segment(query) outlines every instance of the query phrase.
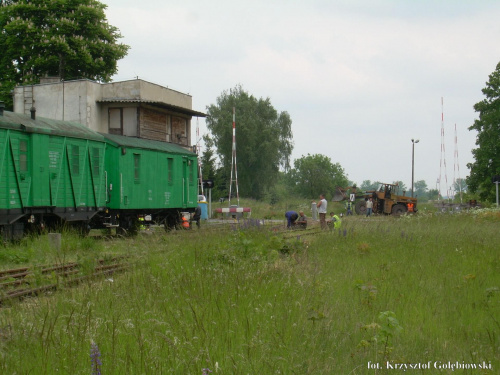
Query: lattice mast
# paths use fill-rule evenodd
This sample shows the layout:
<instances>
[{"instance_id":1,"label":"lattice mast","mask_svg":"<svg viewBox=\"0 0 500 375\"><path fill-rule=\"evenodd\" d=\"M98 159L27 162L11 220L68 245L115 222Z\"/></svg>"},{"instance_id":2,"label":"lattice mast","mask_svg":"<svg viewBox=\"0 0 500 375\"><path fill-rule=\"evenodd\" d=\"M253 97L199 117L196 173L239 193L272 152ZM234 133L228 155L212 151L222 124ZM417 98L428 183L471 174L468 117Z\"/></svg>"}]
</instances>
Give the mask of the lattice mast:
<instances>
[{"instance_id":1,"label":"lattice mast","mask_svg":"<svg viewBox=\"0 0 500 375\"><path fill-rule=\"evenodd\" d=\"M459 167L458 148L458 142L457 131L456 122L455 125L455 137L454 141L455 147L454 154L454 178L453 185L454 189L458 186L459 193L460 197L460 203L464 202L463 201L462 181L460 177ZM458 181L455 177L456 175L458 179Z\"/></svg>"},{"instance_id":2,"label":"lattice mast","mask_svg":"<svg viewBox=\"0 0 500 375\"><path fill-rule=\"evenodd\" d=\"M229 206L231 205L231 201L232 189L233 181L235 182L236 190L237 202L238 208L239 206L239 199L238 182L237 173L236 152L235 123L235 107L233 107L233 111L232 134L232 156L231 167L230 182L228 202L229 202ZM234 181L233 178L233 168L234 170Z\"/></svg>"},{"instance_id":3,"label":"lattice mast","mask_svg":"<svg viewBox=\"0 0 500 375\"><path fill-rule=\"evenodd\" d=\"M441 123L441 146L440 169L438 182L439 188L439 195L440 199L444 199L441 193L442 187L441 182L442 184L442 170L444 166L445 189L445 193L448 195L448 191L447 172L446 163L444 133L444 104L443 97L441 97L442 114Z\"/></svg>"}]
</instances>

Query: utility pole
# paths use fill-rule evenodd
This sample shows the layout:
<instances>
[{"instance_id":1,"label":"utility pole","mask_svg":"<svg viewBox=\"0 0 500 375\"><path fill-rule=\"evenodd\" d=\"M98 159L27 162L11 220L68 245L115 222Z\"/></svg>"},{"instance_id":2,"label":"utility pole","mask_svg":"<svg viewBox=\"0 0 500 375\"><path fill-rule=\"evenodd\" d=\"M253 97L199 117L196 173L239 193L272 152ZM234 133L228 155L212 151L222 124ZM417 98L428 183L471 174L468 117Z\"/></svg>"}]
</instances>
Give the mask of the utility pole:
<instances>
[{"instance_id":1,"label":"utility pole","mask_svg":"<svg viewBox=\"0 0 500 375\"><path fill-rule=\"evenodd\" d=\"M415 143L418 143L419 141L418 139L416 140L412 138L411 140L412 142L412 177L411 194L412 199L414 196L414 151Z\"/></svg>"}]
</instances>

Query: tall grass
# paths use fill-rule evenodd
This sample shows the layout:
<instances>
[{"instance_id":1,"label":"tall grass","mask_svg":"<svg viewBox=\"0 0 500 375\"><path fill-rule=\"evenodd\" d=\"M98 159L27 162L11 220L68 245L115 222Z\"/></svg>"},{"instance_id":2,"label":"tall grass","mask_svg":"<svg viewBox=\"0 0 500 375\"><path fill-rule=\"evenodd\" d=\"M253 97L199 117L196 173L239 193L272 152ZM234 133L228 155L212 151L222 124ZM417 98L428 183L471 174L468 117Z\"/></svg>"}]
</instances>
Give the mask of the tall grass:
<instances>
[{"instance_id":1,"label":"tall grass","mask_svg":"<svg viewBox=\"0 0 500 375\"><path fill-rule=\"evenodd\" d=\"M345 218L340 230L309 235L305 232L274 234L265 228L250 226L246 229L210 232L206 227L199 231L159 234L105 244L109 251L124 251L135 256L131 272L62 291L53 295L13 304L0 310L0 369L1 373L86 374L92 372L90 352L99 349L102 374L202 374L204 370L219 374L373 374L391 373L386 364L441 362L487 364L492 370L459 370L452 373L496 373L500 370L500 261L498 252L500 215L493 210L477 215L422 215L398 219L390 217ZM380 363L380 369L368 368L375 363Z\"/></svg>"}]
</instances>

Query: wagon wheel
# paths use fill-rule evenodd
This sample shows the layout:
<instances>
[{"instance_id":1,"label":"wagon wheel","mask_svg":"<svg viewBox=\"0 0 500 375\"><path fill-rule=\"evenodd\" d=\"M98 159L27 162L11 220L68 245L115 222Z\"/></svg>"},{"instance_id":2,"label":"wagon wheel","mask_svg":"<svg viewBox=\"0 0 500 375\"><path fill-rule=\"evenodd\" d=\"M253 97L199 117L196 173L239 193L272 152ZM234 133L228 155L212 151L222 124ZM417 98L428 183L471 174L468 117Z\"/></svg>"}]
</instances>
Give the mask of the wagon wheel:
<instances>
[{"instance_id":1,"label":"wagon wheel","mask_svg":"<svg viewBox=\"0 0 500 375\"><path fill-rule=\"evenodd\" d=\"M355 205L355 210L356 214L361 215L366 215L367 208L366 207L366 201L364 200L359 200Z\"/></svg>"},{"instance_id":2,"label":"wagon wheel","mask_svg":"<svg viewBox=\"0 0 500 375\"><path fill-rule=\"evenodd\" d=\"M134 236L137 235L139 227L139 222L136 217L132 216L126 216L120 218L119 227L120 225L121 230L125 230L125 233L130 236Z\"/></svg>"},{"instance_id":3,"label":"wagon wheel","mask_svg":"<svg viewBox=\"0 0 500 375\"><path fill-rule=\"evenodd\" d=\"M71 228L81 237L86 237L90 232L90 227L88 221L79 221L71 224Z\"/></svg>"},{"instance_id":4,"label":"wagon wheel","mask_svg":"<svg viewBox=\"0 0 500 375\"><path fill-rule=\"evenodd\" d=\"M169 232L174 229L179 229L180 225L180 223L178 219L178 216L174 215L168 215L163 221L164 228L166 232Z\"/></svg>"},{"instance_id":5,"label":"wagon wheel","mask_svg":"<svg viewBox=\"0 0 500 375\"><path fill-rule=\"evenodd\" d=\"M404 215L407 211L407 207L403 204L397 204L393 206L391 211L393 215L397 216Z\"/></svg>"}]
</instances>

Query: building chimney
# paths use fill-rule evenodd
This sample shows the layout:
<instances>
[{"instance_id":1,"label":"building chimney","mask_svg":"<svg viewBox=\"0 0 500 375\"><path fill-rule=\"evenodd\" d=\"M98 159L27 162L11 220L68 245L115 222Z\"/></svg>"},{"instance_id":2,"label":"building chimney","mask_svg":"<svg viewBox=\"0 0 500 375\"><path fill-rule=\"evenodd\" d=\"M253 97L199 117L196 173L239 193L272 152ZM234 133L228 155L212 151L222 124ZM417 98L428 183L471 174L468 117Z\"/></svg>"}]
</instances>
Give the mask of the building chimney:
<instances>
[{"instance_id":1,"label":"building chimney","mask_svg":"<svg viewBox=\"0 0 500 375\"><path fill-rule=\"evenodd\" d=\"M35 107L31 107L30 110L31 115L31 119L35 120L36 118L36 109Z\"/></svg>"},{"instance_id":2,"label":"building chimney","mask_svg":"<svg viewBox=\"0 0 500 375\"><path fill-rule=\"evenodd\" d=\"M5 105L3 101L0 101L0 116L3 116L4 112Z\"/></svg>"}]
</instances>

